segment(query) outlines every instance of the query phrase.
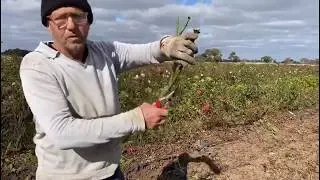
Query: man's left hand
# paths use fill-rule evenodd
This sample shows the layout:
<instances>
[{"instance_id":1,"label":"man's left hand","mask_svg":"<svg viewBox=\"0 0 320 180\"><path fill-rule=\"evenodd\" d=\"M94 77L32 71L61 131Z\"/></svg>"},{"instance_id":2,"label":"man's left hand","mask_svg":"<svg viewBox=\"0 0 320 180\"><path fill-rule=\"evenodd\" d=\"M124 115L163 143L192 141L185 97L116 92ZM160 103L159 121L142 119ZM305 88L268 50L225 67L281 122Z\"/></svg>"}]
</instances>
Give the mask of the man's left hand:
<instances>
[{"instance_id":1,"label":"man's left hand","mask_svg":"<svg viewBox=\"0 0 320 180\"><path fill-rule=\"evenodd\" d=\"M188 32L178 36L170 36L165 38L161 40L161 48L160 46L161 52L167 57L165 58L169 61L180 61L184 62L183 64L187 63L190 64L194 64L195 62L194 54L198 53L198 48L194 42L198 37L197 33Z\"/></svg>"}]
</instances>

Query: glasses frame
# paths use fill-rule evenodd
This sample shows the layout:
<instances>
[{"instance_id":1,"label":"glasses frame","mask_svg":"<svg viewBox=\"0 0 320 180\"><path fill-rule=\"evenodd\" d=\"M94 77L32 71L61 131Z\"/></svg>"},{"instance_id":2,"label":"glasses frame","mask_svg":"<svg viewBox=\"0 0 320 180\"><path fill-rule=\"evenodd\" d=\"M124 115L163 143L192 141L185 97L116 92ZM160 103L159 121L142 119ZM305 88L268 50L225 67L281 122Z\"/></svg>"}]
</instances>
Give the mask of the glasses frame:
<instances>
[{"instance_id":1,"label":"glasses frame","mask_svg":"<svg viewBox=\"0 0 320 180\"><path fill-rule=\"evenodd\" d=\"M60 25L56 23L57 19L54 19L49 16L47 16L48 21L54 22L53 23L54 25L58 27L58 29L65 29L67 26L68 21L70 16L72 20L76 25L85 25L88 21L88 12L84 12L80 14L72 14L67 15L64 19L62 17L62 20L65 20L65 23L61 25Z\"/></svg>"}]
</instances>

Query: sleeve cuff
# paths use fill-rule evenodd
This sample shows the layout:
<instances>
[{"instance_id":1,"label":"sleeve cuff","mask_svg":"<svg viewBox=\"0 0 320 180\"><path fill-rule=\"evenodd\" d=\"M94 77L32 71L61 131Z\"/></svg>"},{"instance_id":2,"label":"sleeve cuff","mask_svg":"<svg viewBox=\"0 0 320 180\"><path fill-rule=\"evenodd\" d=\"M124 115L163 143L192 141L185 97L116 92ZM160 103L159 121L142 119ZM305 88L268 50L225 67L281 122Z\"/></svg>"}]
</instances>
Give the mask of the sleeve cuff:
<instances>
[{"instance_id":1,"label":"sleeve cuff","mask_svg":"<svg viewBox=\"0 0 320 180\"><path fill-rule=\"evenodd\" d=\"M131 117L133 128L133 132L138 131L144 131L146 128L144 117L142 112L140 108L141 107L138 107L136 108L132 110L131 109L132 119Z\"/></svg>"},{"instance_id":2,"label":"sleeve cuff","mask_svg":"<svg viewBox=\"0 0 320 180\"><path fill-rule=\"evenodd\" d=\"M165 54L163 54L160 47L161 47L161 41L166 38L171 36L169 35L164 35L166 36L162 36L162 38L160 40L153 42L151 52L152 50L152 56L160 63L164 62L166 59L166 58Z\"/></svg>"}]
</instances>

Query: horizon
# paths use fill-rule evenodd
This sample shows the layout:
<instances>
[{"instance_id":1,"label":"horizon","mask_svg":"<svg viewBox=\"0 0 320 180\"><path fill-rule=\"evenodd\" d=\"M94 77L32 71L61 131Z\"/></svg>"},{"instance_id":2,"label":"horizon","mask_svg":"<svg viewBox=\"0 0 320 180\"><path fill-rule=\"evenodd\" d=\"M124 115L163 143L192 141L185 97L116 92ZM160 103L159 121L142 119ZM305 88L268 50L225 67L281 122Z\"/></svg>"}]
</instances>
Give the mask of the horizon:
<instances>
[{"instance_id":1,"label":"horizon","mask_svg":"<svg viewBox=\"0 0 320 180\"><path fill-rule=\"evenodd\" d=\"M299 62L302 59L306 57L304 57L299 59L295 59L290 57L287 57L281 60L277 59L275 59L273 57L273 61L280 62L284 61L285 59L290 58L294 60L295 62ZM241 58L240 56L240 61L247 61L245 60L252 61L262 61L261 59L262 57L258 59L250 59L243 57L245 58ZM18 48L14 48L12 49L8 49L1 52L1 54L5 53L6 51L18 49L19 50L23 50L21 51L27 50L25 51L30 51L30 52L34 50L22 49ZM315 57L317 58L305 58L308 60L315 61L319 61L319 57ZM231 60L227 58L223 58L225 56L222 56L222 62L223 61L229 61ZM201 53L196 54L196 56L201 56L202 53L205 53L203 52L199 52Z\"/></svg>"}]
</instances>

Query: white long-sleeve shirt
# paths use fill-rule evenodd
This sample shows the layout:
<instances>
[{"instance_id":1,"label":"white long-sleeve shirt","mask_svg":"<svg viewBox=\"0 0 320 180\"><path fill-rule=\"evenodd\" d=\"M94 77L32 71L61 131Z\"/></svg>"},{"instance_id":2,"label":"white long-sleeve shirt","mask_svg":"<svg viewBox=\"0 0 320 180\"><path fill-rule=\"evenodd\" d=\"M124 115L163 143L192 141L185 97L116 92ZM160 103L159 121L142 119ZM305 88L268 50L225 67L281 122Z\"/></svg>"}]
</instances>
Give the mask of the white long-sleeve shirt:
<instances>
[{"instance_id":1,"label":"white long-sleeve shirt","mask_svg":"<svg viewBox=\"0 0 320 180\"><path fill-rule=\"evenodd\" d=\"M36 128L36 134L33 139L36 146L35 150L38 161L36 176L37 180L90 179L100 179L112 176L119 163L121 154L120 143L120 138L127 134L145 130L145 124L143 115L139 107L126 112L120 112L117 82L117 76L120 72L143 65L161 62L160 41L144 44L128 44L117 42L110 43L87 41L88 53L85 63L81 63L70 59L47 45L48 42L41 42L37 48L23 58L20 68L20 75L24 94L27 102L33 114Z\"/></svg>"}]
</instances>

